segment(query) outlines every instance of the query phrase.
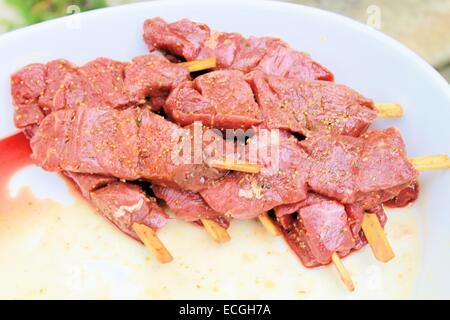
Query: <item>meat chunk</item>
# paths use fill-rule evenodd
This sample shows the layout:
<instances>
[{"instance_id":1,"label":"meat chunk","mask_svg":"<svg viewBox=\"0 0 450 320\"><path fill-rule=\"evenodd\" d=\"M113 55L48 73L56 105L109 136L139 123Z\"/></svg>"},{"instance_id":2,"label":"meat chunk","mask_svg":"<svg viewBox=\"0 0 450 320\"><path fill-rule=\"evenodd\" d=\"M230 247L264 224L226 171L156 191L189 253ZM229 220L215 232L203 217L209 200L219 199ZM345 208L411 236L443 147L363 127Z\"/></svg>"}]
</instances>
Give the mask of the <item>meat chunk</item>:
<instances>
[{"instance_id":1,"label":"meat chunk","mask_svg":"<svg viewBox=\"0 0 450 320\"><path fill-rule=\"evenodd\" d=\"M23 128L27 126L40 123L44 117L44 112L39 106L38 101L39 97L45 92L46 84L46 67L42 64L31 64L14 73L11 77L11 94L15 108L14 119L15 126L19 128Z\"/></svg>"},{"instance_id":2,"label":"meat chunk","mask_svg":"<svg viewBox=\"0 0 450 320\"><path fill-rule=\"evenodd\" d=\"M378 218L378 219L383 228L387 221L387 217L381 204L373 208L365 210L361 205L357 204L349 204L345 206L348 218L348 223L353 235L355 242L354 250L358 250L367 244L367 240L362 229L362 225L364 214L369 213L375 214Z\"/></svg>"},{"instance_id":3,"label":"meat chunk","mask_svg":"<svg viewBox=\"0 0 450 320\"><path fill-rule=\"evenodd\" d=\"M183 126L199 121L207 126L219 128L232 128L230 129L247 128L259 124L262 120L258 105L256 103L249 85L244 81L244 74L239 71L227 70L221 71L214 71L198 77L192 82L185 82L174 90L167 100L164 109L177 123Z\"/></svg>"},{"instance_id":4,"label":"meat chunk","mask_svg":"<svg viewBox=\"0 0 450 320\"><path fill-rule=\"evenodd\" d=\"M148 97L150 100L150 104L153 110L157 111L163 106L166 99L172 89L182 82L190 80L190 75L186 68L180 65L171 63L162 56L154 54L148 54L133 58L132 63L125 67L125 86L131 103L144 103Z\"/></svg>"},{"instance_id":5,"label":"meat chunk","mask_svg":"<svg viewBox=\"0 0 450 320\"><path fill-rule=\"evenodd\" d=\"M163 227L168 222L169 218L165 212L158 206L154 198L147 197L145 193L138 186L127 183L119 182L115 182L97 190L90 192L90 198L92 203L96 208L100 214L106 218L120 230L136 240L141 241L133 229L133 223L143 224L157 230Z\"/></svg>"},{"instance_id":6,"label":"meat chunk","mask_svg":"<svg viewBox=\"0 0 450 320\"><path fill-rule=\"evenodd\" d=\"M392 199L384 203L385 206L395 208L400 208L405 207L416 200L417 200L419 193L419 185L417 181L416 181L411 184L405 188L401 190L399 194Z\"/></svg>"},{"instance_id":7,"label":"meat chunk","mask_svg":"<svg viewBox=\"0 0 450 320\"><path fill-rule=\"evenodd\" d=\"M296 220L297 213L300 209L313 204L319 203L327 199L317 194L309 192L307 195L306 199L295 203L284 204L274 208L275 215L277 222L281 225L283 229L289 230L291 226Z\"/></svg>"},{"instance_id":8,"label":"meat chunk","mask_svg":"<svg viewBox=\"0 0 450 320\"><path fill-rule=\"evenodd\" d=\"M190 158L186 162L178 161L176 155L182 140L193 141L194 137L188 129L181 128L146 109L134 108L119 110L108 108L79 108L72 110L61 110L48 115L43 121L31 141L31 146L33 150L32 158L45 169L51 171L70 171L116 177L120 179L131 180L145 179L160 184L197 191L206 187L213 181L221 177L225 172L216 169L210 168L204 163L202 156L198 164Z\"/></svg>"},{"instance_id":9,"label":"meat chunk","mask_svg":"<svg viewBox=\"0 0 450 320\"><path fill-rule=\"evenodd\" d=\"M370 209L396 196L407 186L416 181L418 173L407 159L403 140L398 130L394 128L389 128L384 130L373 130L358 138L346 136L321 136L310 138L301 142L302 146L309 155L311 163L311 171L308 183L310 188L317 193L336 199L344 203L359 203L366 209Z\"/></svg>"},{"instance_id":10,"label":"meat chunk","mask_svg":"<svg viewBox=\"0 0 450 320\"><path fill-rule=\"evenodd\" d=\"M325 199L326 201L326 198L314 193L308 193L307 198L304 200L295 203L291 203L278 206L274 208L276 218L278 219L286 215L289 215L293 213L298 212L301 208L314 204L319 203Z\"/></svg>"},{"instance_id":11,"label":"meat chunk","mask_svg":"<svg viewBox=\"0 0 450 320\"><path fill-rule=\"evenodd\" d=\"M213 186L200 192L205 201L216 211L238 219L248 219L256 217L262 213L282 204L298 202L306 198L306 185L309 169L306 154L299 146L295 137L282 133L278 136L273 136L267 130L261 129L248 142L248 150L257 150L257 161L263 168L259 174L251 174L236 172L229 175L219 181Z\"/></svg>"},{"instance_id":12,"label":"meat chunk","mask_svg":"<svg viewBox=\"0 0 450 320\"><path fill-rule=\"evenodd\" d=\"M346 136L327 136L323 135L307 139L301 142L303 148L309 154L309 158L311 162L311 171L308 183L310 188L317 193L336 199L344 203L352 203L356 201L356 194L358 191L358 175L359 171L358 166L364 143L362 139Z\"/></svg>"},{"instance_id":13,"label":"meat chunk","mask_svg":"<svg viewBox=\"0 0 450 320\"><path fill-rule=\"evenodd\" d=\"M221 69L237 69L233 66L237 56L241 50L247 46L247 40L241 35L237 33L233 33L221 32L212 31L208 39L204 42L198 55L196 59L200 59L210 57L216 57L217 67Z\"/></svg>"},{"instance_id":14,"label":"meat chunk","mask_svg":"<svg viewBox=\"0 0 450 320\"><path fill-rule=\"evenodd\" d=\"M194 23L187 19L183 19L174 23L169 24L159 17L153 19L149 19L144 22L144 39L150 51L159 50L166 51L174 55L182 57L189 61L191 60L195 60L204 42L208 40L210 36L210 28L204 24Z\"/></svg>"},{"instance_id":15,"label":"meat chunk","mask_svg":"<svg viewBox=\"0 0 450 320\"><path fill-rule=\"evenodd\" d=\"M102 107L107 106L113 108L120 108L125 106L129 103L128 95L124 88L124 70L126 63L104 58L98 58L80 67L66 73L59 87L54 94L53 105L53 110L70 109L81 107Z\"/></svg>"},{"instance_id":16,"label":"meat chunk","mask_svg":"<svg viewBox=\"0 0 450 320\"><path fill-rule=\"evenodd\" d=\"M338 252L341 257L346 255L352 250L358 250L368 243L362 229L362 222L365 213L371 213L376 214L382 226L386 224L387 218L382 206L380 205L370 209L365 209L359 204L348 204L344 205L338 202L314 193L308 193L307 198L303 201L297 203L284 205L275 208L277 221L288 244L306 267L315 267L320 265L329 263L334 252Z\"/></svg>"},{"instance_id":17,"label":"meat chunk","mask_svg":"<svg viewBox=\"0 0 450 320\"><path fill-rule=\"evenodd\" d=\"M128 92L126 90L124 83L124 71L128 63L113 60L106 58L98 58L79 68L79 70L83 79L87 82L89 91L97 97L100 102L101 106L109 106L113 108L120 108L129 104Z\"/></svg>"},{"instance_id":18,"label":"meat chunk","mask_svg":"<svg viewBox=\"0 0 450 320\"><path fill-rule=\"evenodd\" d=\"M270 37L258 37L252 36L247 39L244 39L243 43L240 46L235 58L233 62L232 68L235 69L240 70L246 73L250 72L253 70L262 69L264 72L264 67L263 60L272 54L269 53L279 47L289 48L289 45L281 39ZM285 72L282 70L274 70L275 74L278 74L278 72ZM332 79L333 75L329 73ZM308 59L310 57L304 57ZM266 70L269 72L271 70ZM309 75L311 73L306 73Z\"/></svg>"},{"instance_id":19,"label":"meat chunk","mask_svg":"<svg viewBox=\"0 0 450 320\"><path fill-rule=\"evenodd\" d=\"M289 217L290 223L281 226L282 234L286 242L294 253L300 260L303 265L308 268L316 267L322 265L317 260L311 250L307 242L306 231L302 223L300 223L297 216L293 217L289 215L287 215L282 218Z\"/></svg>"},{"instance_id":20,"label":"meat chunk","mask_svg":"<svg viewBox=\"0 0 450 320\"><path fill-rule=\"evenodd\" d=\"M360 136L376 118L377 114L374 109L374 105L372 101L365 98L348 87L331 82L321 81L301 81L278 76L269 76L259 72L255 72L248 75L247 79L251 85L263 115L267 127L273 129L278 128L300 133L306 136L328 133L343 135Z\"/></svg>"},{"instance_id":21,"label":"meat chunk","mask_svg":"<svg viewBox=\"0 0 450 320\"><path fill-rule=\"evenodd\" d=\"M310 81L313 80L334 81L334 75L328 69L312 59L310 55L306 53L297 51L289 47L284 43L282 44L277 44L276 47L272 46L267 48L266 53L258 64L254 70L260 70L270 75L280 76L300 80L306 80Z\"/></svg>"},{"instance_id":22,"label":"meat chunk","mask_svg":"<svg viewBox=\"0 0 450 320\"><path fill-rule=\"evenodd\" d=\"M364 143L364 148L362 152L358 170L359 193L357 196L357 201L362 203L364 208L372 208L393 198L398 195L401 191L416 181L418 174L406 156L405 145L400 133L396 128L389 128L384 130L374 130L362 136Z\"/></svg>"},{"instance_id":23,"label":"meat chunk","mask_svg":"<svg viewBox=\"0 0 450 320\"><path fill-rule=\"evenodd\" d=\"M298 223L302 223L306 232L306 241L311 250L312 254L319 263L324 264L330 263L332 254L336 252L347 255L354 246L354 242L351 231L347 223L347 216L344 206L335 201L330 200L299 209L299 218Z\"/></svg>"},{"instance_id":24,"label":"meat chunk","mask_svg":"<svg viewBox=\"0 0 450 320\"><path fill-rule=\"evenodd\" d=\"M118 179L114 177L110 177L92 174L81 173L77 173L68 171L62 173L68 178L75 183L78 188L85 199L90 199L90 192L94 191L114 182L118 182Z\"/></svg>"},{"instance_id":25,"label":"meat chunk","mask_svg":"<svg viewBox=\"0 0 450 320\"><path fill-rule=\"evenodd\" d=\"M187 68L171 63L161 55L149 54L134 58L131 63L120 62L104 58L99 58L81 67L76 74L70 74L65 78L61 90L57 93L59 105L58 109L80 107L80 106L121 108L127 106L146 103L147 98L153 110L159 110L162 106L170 91L179 83L191 79Z\"/></svg>"},{"instance_id":26,"label":"meat chunk","mask_svg":"<svg viewBox=\"0 0 450 320\"><path fill-rule=\"evenodd\" d=\"M40 95L38 103L39 105L44 111L47 114L52 111L54 111L58 108L64 107L57 103L55 98L57 94L61 88L64 84L64 80L68 74L77 74L77 67L68 61L63 59L59 59L51 61L46 64L46 87L43 95Z\"/></svg>"},{"instance_id":27,"label":"meat chunk","mask_svg":"<svg viewBox=\"0 0 450 320\"><path fill-rule=\"evenodd\" d=\"M294 213L298 211L302 206L304 202L305 201L302 201L294 203L286 204L285 204L275 207L274 210L276 218L279 219L283 217Z\"/></svg>"},{"instance_id":28,"label":"meat chunk","mask_svg":"<svg viewBox=\"0 0 450 320\"><path fill-rule=\"evenodd\" d=\"M310 192L305 200L296 204L297 209L297 213L291 214L287 214L277 218L278 222L281 226L282 233L290 247L306 267L315 267L321 265L330 263L332 254L336 252L341 256L347 255L355 246L355 241L352 228L350 225L350 218L347 214L346 209L343 205L338 202ZM355 231L357 236L359 236L361 225L360 222ZM287 217L291 218L288 220L284 219Z\"/></svg>"},{"instance_id":29,"label":"meat chunk","mask_svg":"<svg viewBox=\"0 0 450 320\"><path fill-rule=\"evenodd\" d=\"M102 176L70 172L64 172L64 175L75 183L80 190L83 196L95 207L98 212L121 231L136 240L141 241L135 232L132 226L134 222L143 224L155 230L162 228L169 220L168 216L157 204L154 198L148 197L139 186L124 182L119 182L115 177L106 177Z\"/></svg>"},{"instance_id":30,"label":"meat chunk","mask_svg":"<svg viewBox=\"0 0 450 320\"><path fill-rule=\"evenodd\" d=\"M272 75L299 80L314 80L333 81L334 77L332 73L324 67L315 61L312 60L309 54L303 52L299 52L293 49L288 46L277 43L276 45L272 45L267 48L266 53L260 61L255 70L260 70L269 75Z\"/></svg>"},{"instance_id":31,"label":"meat chunk","mask_svg":"<svg viewBox=\"0 0 450 320\"><path fill-rule=\"evenodd\" d=\"M222 69L235 69L247 72L257 69L271 74L292 77L301 80L333 80L334 78L331 72L316 62L307 54L298 52L292 49L281 39L266 37L259 38L255 37L245 38L237 33L211 31L207 25L183 19L169 24L161 18L154 18L144 21L144 39L148 46L150 51L159 50L183 58L188 61L213 56L217 58L217 68Z\"/></svg>"},{"instance_id":32,"label":"meat chunk","mask_svg":"<svg viewBox=\"0 0 450 320\"><path fill-rule=\"evenodd\" d=\"M177 217L186 221L197 221L201 219L216 219L222 217L222 215L210 208L198 193L175 188L171 188L154 185L152 188L154 193L157 198L164 200L169 208Z\"/></svg>"}]
</instances>

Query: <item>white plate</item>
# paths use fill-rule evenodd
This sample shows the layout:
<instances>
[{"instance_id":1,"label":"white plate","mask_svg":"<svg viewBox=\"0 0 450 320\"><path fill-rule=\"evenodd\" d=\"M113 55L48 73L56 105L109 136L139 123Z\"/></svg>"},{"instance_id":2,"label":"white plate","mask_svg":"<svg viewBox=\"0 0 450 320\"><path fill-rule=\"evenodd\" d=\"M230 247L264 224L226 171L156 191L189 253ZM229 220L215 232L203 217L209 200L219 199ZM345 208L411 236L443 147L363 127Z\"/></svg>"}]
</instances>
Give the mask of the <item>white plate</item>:
<instances>
[{"instance_id":1,"label":"white plate","mask_svg":"<svg viewBox=\"0 0 450 320\"><path fill-rule=\"evenodd\" d=\"M281 240L269 237L256 222L233 222L231 230L232 242L221 246L212 243L202 230L182 222L173 222L161 232L161 236L176 258L172 264L161 266L149 256L144 248L122 235L93 213L87 204L75 201L60 178L35 167L28 167L14 176L10 183L10 191L15 197L9 207L0 205L0 298L305 298L450 298L450 256L450 172L423 173L420 179L422 191L418 202L408 209L390 210L387 231L397 254L396 259L386 264L377 263L367 247L344 260L354 279L357 289L354 293L347 293L332 267L309 270L303 268ZM398 126L403 133L411 156L444 153L450 154L450 90L448 84L425 62L397 42L366 26L337 15L297 5L270 2L190 1L150 2L89 12L75 17L59 19L0 36L1 137L14 132L9 84L9 75L18 68L28 63L63 57L78 63L102 56L126 60L147 51L142 38L142 24L145 18L160 16L171 21L185 17L206 23L216 30L237 31L247 35L269 35L282 37L293 46L307 52L335 73L337 81L351 86L375 100L400 102L405 107L405 116L401 119L375 122L377 127ZM30 199L26 185L31 186L32 202L26 209L23 199Z\"/></svg>"}]
</instances>

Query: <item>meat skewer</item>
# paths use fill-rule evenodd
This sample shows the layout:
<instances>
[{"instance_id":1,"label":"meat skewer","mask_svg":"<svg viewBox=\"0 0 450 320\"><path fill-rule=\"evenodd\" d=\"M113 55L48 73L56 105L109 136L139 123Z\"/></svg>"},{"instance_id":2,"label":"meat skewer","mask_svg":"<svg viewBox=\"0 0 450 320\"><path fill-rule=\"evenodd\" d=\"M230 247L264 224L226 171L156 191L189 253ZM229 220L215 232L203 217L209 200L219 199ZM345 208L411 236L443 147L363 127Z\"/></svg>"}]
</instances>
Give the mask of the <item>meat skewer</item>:
<instances>
[{"instance_id":1,"label":"meat skewer","mask_svg":"<svg viewBox=\"0 0 450 320\"><path fill-rule=\"evenodd\" d=\"M254 70L261 71L267 74L300 80L324 80L331 81L335 78L330 71L313 60L306 54L293 49L286 43L280 39L268 37L251 37L246 39L237 33L218 32L210 30L207 25L183 19L169 24L161 18L155 18L144 21L144 38L150 51L158 50L172 57L181 57L189 61L205 57L216 58L216 68L223 70L237 70L247 73ZM380 117L396 117L401 116L401 106L394 104L381 104L376 106Z\"/></svg>"},{"instance_id":2,"label":"meat skewer","mask_svg":"<svg viewBox=\"0 0 450 320\"><path fill-rule=\"evenodd\" d=\"M169 92L180 83L190 79L189 70L202 70L214 67L216 59L210 58L199 61L191 61L183 65L172 63L162 56L155 54L148 54L133 58L131 63L122 62L104 58L98 58L80 67L62 59L51 61L45 64L36 63L25 66L11 76L11 91L15 108L14 120L16 127L23 128L40 123L46 115L56 110L83 107L101 107L122 108L142 104L150 106L152 110L157 111L162 107Z\"/></svg>"},{"instance_id":3,"label":"meat skewer","mask_svg":"<svg viewBox=\"0 0 450 320\"><path fill-rule=\"evenodd\" d=\"M174 133L182 129L146 109L129 108L122 111L110 109L88 108L86 109L64 110L56 111L49 115L43 120L31 142L35 151L32 157L42 164L44 168L55 171L65 170L70 171L95 173L107 176L112 175L127 180L136 180L140 177L156 182L193 190L206 187L210 181L218 178L223 174L215 169L210 169L205 165L188 164L174 165L170 157L175 145L172 145ZM229 239L227 232L214 222L204 218L202 222L207 230L216 241L223 242ZM83 153L75 150L79 140L86 148L90 143L91 137L101 141L101 146L97 143L88 158L84 158ZM52 139L64 131L68 133L66 141ZM134 145L120 143L125 134L127 139L135 141ZM62 127L58 126L53 128L53 121L64 123ZM91 119L84 125L78 126L79 122ZM79 164L73 155L72 151L78 154ZM188 132L181 132L180 136L186 136ZM146 153L152 154L151 158L145 157ZM136 164L147 163L142 167ZM144 168L145 173L141 172L139 168ZM53 141L57 143L52 150ZM56 160L52 155L59 155ZM83 129L79 132L75 127ZM53 131L57 127L60 132ZM121 155L128 155L124 159Z\"/></svg>"},{"instance_id":4,"label":"meat skewer","mask_svg":"<svg viewBox=\"0 0 450 320\"><path fill-rule=\"evenodd\" d=\"M445 168L449 165L448 157L444 156L439 156L437 157L432 157L424 159L425 158L410 158L410 162L415 163L419 162L420 166L416 165L417 170L418 169L423 168L429 168L431 162L431 166L433 169L440 168ZM376 133L375 137L378 136L380 140L381 146L385 145L386 142L382 142L385 138L382 137L389 132L391 132L388 134L394 134L394 138L396 134L395 131L390 130L386 130L384 134L383 132ZM394 155L402 149L402 144L399 140L399 142L395 142L393 146L386 147L386 151L391 150L395 151ZM380 259L385 261L389 260L392 256L392 254L389 254L389 250L387 250L388 255L387 253L384 257L376 253L376 257ZM380 247L380 244L376 242L374 244L373 237L371 239L369 234L368 240L372 242L373 243L369 243L373 246L375 245L379 247ZM374 151L371 151L371 146L370 146L364 148L367 149L366 155L368 156ZM366 160L368 163L372 162L376 163L378 161L374 159L373 160L369 160L370 158ZM369 224L365 223L364 224L364 228L367 230L370 226ZM397 160L392 159L391 161L389 158L386 160L389 163L397 161ZM371 169L378 174L381 172L379 169L375 168L377 170ZM378 236L378 239L385 239L385 238L381 232L381 236ZM379 226L378 231L375 228L375 232L378 232L383 229ZM368 141L373 141L373 144L377 141L372 139ZM386 242L385 240L384 245L388 244L387 240ZM439 165L438 166L437 161L441 161ZM390 167L386 166L385 169ZM394 142L396 138L395 139L391 141ZM381 242L381 245L383 245L383 242ZM329 150L328 147L325 149ZM208 201L208 196L206 198ZM378 143L374 144L378 145ZM388 249L390 248L388 245ZM381 149L380 152L382 152ZM256 166L255 169L257 169ZM348 171L351 172L351 170ZM333 189L335 189L334 186ZM345 200L345 198L342 199ZM397 147L395 146L398 145ZM375 150L377 149L372 149Z\"/></svg>"},{"instance_id":5,"label":"meat skewer","mask_svg":"<svg viewBox=\"0 0 450 320\"><path fill-rule=\"evenodd\" d=\"M227 212L234 217L256 217L260 214L281 205L303 201L307 194L307 189L339 201L345 204L360 203L365 209L369 209L394 197L417 178L417 173L407 159L405 155L404 143L397 129L391 128L384 130L373 130L359 138L344 136L315 136L299 142L296 138L289 134L280 132L279 141L274 140L273 146L279 148L275 151L279 161L276 172L270 172L272 159L264 155L264 149L257 151L263 155L258 161L258 165L264 164L264 170L257 174L230 174L210 188L200 191L201 195L212 208L219 212ZM246 147L250 148L254 146L271 149L272 142L264 142L263 130L259 130L257 134L248 140ZM225 195L227 200L222 200Z\"/></svg>"},{"instance_id":6,"label":"meat skewer","mask_svg":"<svg viewBox=\"0 0 450 320\"><path fill-rule=\"evenodd\" d=\"M148 104L155 112L162 107L169 92L181 84L182 89L190 78L187 70L180 64L175 64L168 61L162 56L154 54L149 54L134 58L131 63L126 63L103 58L96 59L81 67L77 67L64 60L55 60L45 64L31 64L21 69L12 76L12 91L15 107L15 123L17 127L22 128L35 124L39 124L46 115L53 111L63 109L71 109L79 107L104 107L119 108L141 104ZM254 101L253 94L242 79L233 89L238 90L246 85L247 102L236 104L234 111L245 110L252 103L252 113L259 113L259 108ZM197 70L214 67L214 58L207 58L202 61L191 61L186 63L190 70ZM394 113L392 104L380 105L385 112ZM230 121L242 123L247 118L239 115ZM215 71L206 75L198 77L197 83L203 78L215 77ZM261 119L251 119L245 126L259 123ZM236 76L232 76L225 87L236 81ZM192 121L182 121L181 125L192 123ZM225 116L223 121L228 122L229 117ZM224 108L223 104L215 107ZM191 120L196 120L194 113ZM227 104L233 105L234 100ZM233 74L240 74L237 70ZM217 87L217 81L213 84ZM177 87L176 92L181 91ZM239 123L238 127L244 126Z\"/></svg>"},{"instance_id":7,"label":"meat skewer","mask_svg":"<svg viewBox=\"0 0 450 320\"><path fill-rule=\"evenodd\" d=\"M380 261L385 262L389 261L394 257L394 253L391 247L378 218L375 214L365 212L362 223L362 229L371 247L375 257ZM408 158L417 170L446 169L450 168L450 158L446 155L439 155L435 156L415 157ZM269 216L266 213L258 217L270 234L276 235L278 234L272 230L277 230L277 226Z\"/></svg>"},{"instance_id":8,"label":"meat skewer","mask_svg":"<svg viewBox=\"0 0 450 320\"><path fill-rule=\"evenodd\" d=\"M401 116L402 112L401 106L397 104L375 104L350 88L333 82L317 81L302 81L275 76L268 76L259 71L246 74L236 70L217 70L197 77L192 81L185 81L176 87L169 95L164 106L164 111L175 122L182 126L188 125L200 120L205 126L221 129L246 129L262 124L271 129L282 129L308 136L320 134L339 134L357 136L362 134L378 116Z\"/></svg>"},{"instance_id":9,"label":"meat skewer","mask_svg":"<svg viewBox=\"0 0 450 320\"><path fill-rule=\"evenodd\" d=\"M15 122L17 127L24 129L30 138L33 134L45 115L55 110L63 108L82 106L88 102L100 103L112 107L121 106L129 99L141 102L142 94L158 95L157 91L151 89L155 81L159 87L168 84L167 77L174 79L175 83L186 76L186 72L157 55L147 55L136 58L131 64L123 63L101 58L78 68L64 60L55 60L45 64L33 64L25 67L14 74L11 79L13 97L16 108ZM153 230L146 225L136 222L131 225L121 225L115 217L110 214L112 208L108 206L108 199L103 200L105 193L93 192L96 196L94 206L105 210L99 210L123 232L135 238L138 237L147 247L154 246L157 259L164 263L169 261L170 254L158 238ZM99 177L67 172L66 176L77 184L86 199L92 203L91 191L117 179ZM215 58L198 61L192 61L182 65L189 70L196 71L214 67ZM82 78L90 76L94 79L102 78L103 82L88 83ZM129 98L120 93L113 96L108 92L120 92L124 86L129 94ZM129 189L127 182L120 185L133 194L136 194L134 190L137 186L133 185ZM114 88L100 87L109 82L115 84ZM128 82L121 77L124 72L128 77ZM125 216L132 215L132 212L124 212ZM156 76L147 77L152 71ZM84 92L79 93L80 85ZM156 228L163 226L157 223ZM142 85L136 87L136 83ZM80 101L79 96L84 97Z\"/></svg>"},{"instance_id":10,"label":"meat skewer","mask_svg":"<svg viewBox=\"0 0 450 320\"><path fill-rule=\"evenodd\" d=\"M324 80L331 81L335 78L330 71L312 59L308 54L294 50L285 42L278 38L266 37L255 37L245 38L237 33L219 32L211 30L207 25L184 19L172 23L168 23L159 17L144 21L144 39L150 51L158 50L173 58L180 58L189 61L213 56L217 58L217 67L221 69L232 69L247 72L254 70L260 70L268 74L273 74L305 80Z\"/></svg>"}]
</instances>

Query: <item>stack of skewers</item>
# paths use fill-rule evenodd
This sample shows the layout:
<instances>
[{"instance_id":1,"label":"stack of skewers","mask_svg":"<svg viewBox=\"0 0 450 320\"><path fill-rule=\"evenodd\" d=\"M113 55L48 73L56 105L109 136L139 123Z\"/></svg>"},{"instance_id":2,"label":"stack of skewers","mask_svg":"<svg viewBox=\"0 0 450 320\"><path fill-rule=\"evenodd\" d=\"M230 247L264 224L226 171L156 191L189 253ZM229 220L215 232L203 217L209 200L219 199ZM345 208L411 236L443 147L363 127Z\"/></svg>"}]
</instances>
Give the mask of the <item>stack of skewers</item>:
<instances>
[{"instance_id":1,"label":"stack of skewers","mask_svg":"<svg viewBox=\"0 0 450 320\"><path fill-rule=\"evenodd\" d=\"M171 262L172 256L156 234L170 219L155 199L162 200L177 218L202 225L215 241L222 243L232 239L226 230L233 219L258 219L273 236L281 235L307 268L334 263L347 289L354 290L353 281L340 259L368 243L377 259L386 263L395 256L383 229L386 219L383 206L406 206L418 197L418 170L450 168L450 158L445 155L407 158L403 139L397 129L367 130L377 117L401 117L403 112L399 103L377 104L345 86L335 83L333 74L306 54L296 51L280 39L265 37L244 38L240 34L211 31L208 26L183 19L172 24L156 17L144 23L144 38L152 53L137 57L128 63L99 58L80 67L61 59L42 64L28 65L14 74L11 79L16 125L29 136L35 162L46 170L60 172L76 183L84 197L107 219L124 233L145 244L162 263ZM178 163L173 156L181 144L189 148L183 151L191 161ZM209 148L205 134L225 151L218 155ZM236 136L243 132L246 139L236 142ZM229 130L233 133L231 139L222 133Z\"/></svg>"}]
</instances>

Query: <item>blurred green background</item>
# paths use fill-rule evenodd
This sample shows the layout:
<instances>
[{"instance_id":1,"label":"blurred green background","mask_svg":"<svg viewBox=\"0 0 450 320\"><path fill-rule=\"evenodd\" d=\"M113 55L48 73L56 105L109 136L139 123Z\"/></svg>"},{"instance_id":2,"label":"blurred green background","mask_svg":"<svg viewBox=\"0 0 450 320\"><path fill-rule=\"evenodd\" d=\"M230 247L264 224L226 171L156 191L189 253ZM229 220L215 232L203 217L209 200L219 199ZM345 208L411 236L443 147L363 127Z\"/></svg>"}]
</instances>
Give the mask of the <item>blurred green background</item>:
<instances>
[{"instance_id":1,"label":"blurred green background","mask_svg":"<svg viewBox=\"0 0 450 320\"><path fill-rule=\"evenodd\" d=\"M379 9L380 15L380 31L388 34L402 42L420 55L437 69L450 81L450 0L321 0L287 0L291 2L316 7L342 14L364 23L368 23L373 7ZM140 0L82 0L78 1L62 0L0 0L0 33L61 16L67 15L67 8L72 5L76 5L83 11L127 3L136 2Z\"/></svg>"}]
</instances>

